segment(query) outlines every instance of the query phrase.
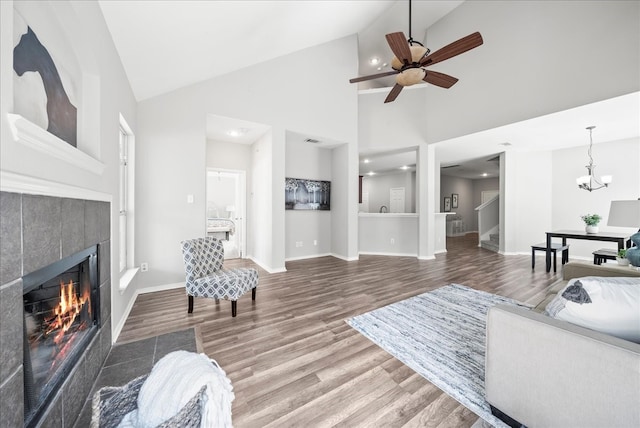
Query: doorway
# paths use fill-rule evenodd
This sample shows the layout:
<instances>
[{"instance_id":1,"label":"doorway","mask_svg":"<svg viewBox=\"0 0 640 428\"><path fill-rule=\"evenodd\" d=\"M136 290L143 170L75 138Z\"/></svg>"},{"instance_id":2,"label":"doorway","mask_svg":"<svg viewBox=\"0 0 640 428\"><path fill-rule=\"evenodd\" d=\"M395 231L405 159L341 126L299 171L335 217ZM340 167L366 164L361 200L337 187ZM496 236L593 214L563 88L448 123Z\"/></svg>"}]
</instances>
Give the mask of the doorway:
<instances>
[{"instance_id":1,"label":"doorway","mask_svg":"<svg viewBox=\"0 0 640 428\"><path fill-rule=\"evenodd\" d=\"M244 257L246 245L246 220L246 208L245 204L246 198L245 189L246 175L245 171L208 168L206 186L206 235L220 239L223 243L225 252L225 259L240 258Z\"/></svg>"}]
</instances>

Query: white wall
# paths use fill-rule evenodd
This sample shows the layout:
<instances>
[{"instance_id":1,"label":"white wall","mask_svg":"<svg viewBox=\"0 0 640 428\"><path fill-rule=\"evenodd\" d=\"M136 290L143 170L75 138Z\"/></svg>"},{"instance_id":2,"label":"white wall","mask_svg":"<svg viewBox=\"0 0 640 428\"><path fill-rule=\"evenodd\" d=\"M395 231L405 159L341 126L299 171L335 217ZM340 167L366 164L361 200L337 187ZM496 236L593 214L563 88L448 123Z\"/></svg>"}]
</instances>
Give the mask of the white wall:
<instances>
[{"instance_id":1,"label":"white wall","mask_svg":"<svg viewBox=\"0 0 640 428\"><path fill-rule=\"evenodd\" d=\"M503 243L505 254L530 254L530 246L546 240L545 232L553 230L584 230L584 224L579 216L589 213L599 213L603 218L599 227L603 231L634 233L638 228L619 228L606 225L611 200L637 199L640 195L640 171L637 167L640 161L640 139L618 141L594 144L593 153L597 174L612 173L614 182L607 188L589 192L578 188L575 179L586 172L588 146L584 146L553 151L529 152L505 152L501 184L504 197L504 220L501 226L507 230L500 233L508 239ZM592 260L592 252L597 249L616 246L605 242L572 240L570 244L570 256Z\"/></svg>"},{"instance_id":2,"label":"white wall","mask_svg":"<svg viewBox=\"0 0 640 428\"><path fill-rule=\"evenodd\" d=\"M545 232L552 227L551 197L553 193L556 182L554 175L555 171L552 167L552 152L546 151L539 152L507 152L501 163L506 165L506 173L501 175L500 180L502 185L500 203L502 208L501 217L501 241L500 250L507 254L511 254L519 251L530 254L531 246L545 241L546 237Z\"/></svg>"},{"instance_id":3,"label":"white wall","mask_svg":"<svg viewBox=\"0 0 640 428\"><path fill-rule=\"evenodd\" d=\"M332 219L331 240L332 244L331 251L334 256L347 260L356 260L358 256L358 150L357 144L344 144L332 150L333 173L332 190L332 206L331 215Z\"/></svg>"},{"instance_id":4,"label":"white wall","mask_svg":"<svg viewBox=\"0 0 640 428\"><path fill-rule=\"evenodd\" d=\"M267 133L252 145L252 179L251 183L248 210L251 215L248 222L247 233L248 238L247 251L248 256L267 269L275 270L270 263L270 249L274 247L274 234L263 232L273 230L274 220L274 207L277 202L274 192L273 173L274 158L273 151L273 134Z\"/></svg>"},{"instance_id":5,"label":"white wall","mask_svg":"<svg viewBox=\"0 0 640 428\"><path fill-rule=\"evenodd\" d=\"M149 263L149 274L141 277L137 287L149 287L183 280L183 267L177 244L181 240L201 233L200 225L204 224L204 177L206 165L205 132L207 115L212 114L266 124L272 127L269 145L264 141L252 147L252 175L248 206L247 253L266 269L274 271L284 269L285 251L285 223L284 194L286 130L291 129L299 133L324 136L334 141L342 141L355 147L357 139L357 88L347 80L357 73L357 43L355 35L292 54L223 76L144 101L139 104L138 158L147 160L137 182L149 197L139 202L138 213L147 220L141 231L140 257ZM354 177L349 191L357 197L357 149L345 159L344 174ZM331 239L334 246L338 240L357 240L357 235L345 233ZM346 227L347 218L332 218L332 227ZM186 205L186 194L196 194L195 204ZM347 180L340 178L346 192ZM303 64L316 63L311 69ZM348 212L344 202L341 208ZM319 64L316 58L324 58Z\"/></svg>"},{"instance_id":6,"label":"white wall","mask_svg":"<svg viewBox=\"0 0 640 428\"><path fill-rule=\"evenodd\" d=\"M3 173L9 172L77 188L99 194L101 199L111 199L111 232L112 331L122 319L124 312L134 293L132 288L121 294L118 290L119 278L117 259L119 261L118 209L117 202L119 198L118 173L119 114L123 116L133 131L137 133L136 103L117 53L97 2L15 2L3 0L0 4L1 9L0 18L0 76L1 111L0 116L1 136L0 167ZM59 39L44 37L39 40L49 48L75 54L83 74L81 109L78 113L80 130L78 147L105 165L104 173L98 174L72 165L14 142L7 121L7 114L13 112L13 8L19 9L29 23L36 22L50 26L45 34L65 34Z\"/></svg>"},{"instance_id":7,"label":"white wall","mask_svg":"<svg viewBox=\"0 0 640 428\"><path fill-rule=\"evenodd\" d=\"M551 227L555 230L567 229L584 230L584 224L579 216L589 213L599 213L603 218L599 225L601 231L635 233L640 227L640 222L636 228L624 228L607 226L610 204L611 200L630 200L640 198L640 139L630 139L605 143L594 143L592 155L596 166L596 175L609 174L613 175L613 181L608 188L590 192L578 188L575 179L587 173L584 165L588 165L587 146L555 151L552 155L553 174L551 207L552 221ZM570 240L570 256L578 256L592 259L592 252L600 248L617 248L615 244L603 242Z\"/></svg>"},{"instance_id":8,"label":"white wall","mask_svg":"<svg viewBox=\"0 0 640 428\"><path fill-rule=\"evenodd\" d=\"M208 168L228 169L245 171L249 175L251 171L251 145L245 144L231 143L208 140L206 150L206 164ZM247 181L250 181L248 177L247 175Z\"/></svg>"},{"instance_id":9,"label":"white wall","mask_svg":"<svg viewBox=\"0 0 640 428\"><path fill-rule=\"evenodd\" d=\"M287 260L330 254L332 246L331 239L331 211L297 210L285 210L285 256ZM336 209L333 205L333 193L335 186L332 177L332 149L321 148L310 143L288 140L286 144L286 150L285 173L286 177L316 180L331 181L332 203L331 210ZM296 242L302 242L302 247L296 247ZM281 189L284 193L284 181Z\"/></svg>"},{"instance_id":10,"label":"white wall","mask_svg":"<svg viewBox=\"0 0 640 428\"><path fill-rule=\"evenodd\" d=\"M459 78L459 82L448 90L432 87L427 88L427 111L420 110L419 118L427 124L427 141L431 143L543 115L637 91L640 87L640 1L487 1L466 1L427 30L427 48L436 49L478 30L485 40L482 46L437 65L437 70Z\"/></svg>"}]
</instances>

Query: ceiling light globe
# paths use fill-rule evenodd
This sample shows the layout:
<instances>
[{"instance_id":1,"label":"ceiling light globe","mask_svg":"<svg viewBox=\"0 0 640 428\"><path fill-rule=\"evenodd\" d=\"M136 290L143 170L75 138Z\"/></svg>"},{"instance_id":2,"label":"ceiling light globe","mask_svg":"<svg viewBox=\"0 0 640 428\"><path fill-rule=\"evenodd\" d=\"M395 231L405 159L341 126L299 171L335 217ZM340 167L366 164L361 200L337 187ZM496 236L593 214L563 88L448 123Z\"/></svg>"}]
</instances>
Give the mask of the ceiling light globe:
<instances>
[{"instance_id":1,"label":"ceiling light globe","mask_svg":"<svg viewBox=\"0 0 640 428\"><path fill-rule=\"evenodd\" d=\"M405 70L396 76L396 82L403 86L410 86L422 82L426 74L425 70L421 68L412 68Z\"/></svg>"}]
</instances>

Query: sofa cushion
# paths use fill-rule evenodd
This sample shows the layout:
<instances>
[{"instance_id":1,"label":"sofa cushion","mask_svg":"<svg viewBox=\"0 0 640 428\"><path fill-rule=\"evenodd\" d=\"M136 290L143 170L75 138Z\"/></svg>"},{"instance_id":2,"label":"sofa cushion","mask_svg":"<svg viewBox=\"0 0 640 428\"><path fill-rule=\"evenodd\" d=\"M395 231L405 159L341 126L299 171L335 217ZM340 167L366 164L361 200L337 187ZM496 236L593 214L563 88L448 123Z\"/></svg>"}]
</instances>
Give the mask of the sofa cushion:
<instances>
[{"instance_id":1,"label":"sofa cushion","mask_svg":"<svg viewBox=\"0 0 640 428\"><path fill-rule=\"evenodd\" d=\"M566 285L546 307L546 313L552 317L638 343L640 343L640 278L608 277L584 277L571 279ZM565 298L579 295L583 298L573 298L582 302L572 301ZM590 303L584 302L584 295L589 297ZM569 288L572 293L564 293ZM584 293L580 293L580 288Z\"/></svg>"}]
</instances>

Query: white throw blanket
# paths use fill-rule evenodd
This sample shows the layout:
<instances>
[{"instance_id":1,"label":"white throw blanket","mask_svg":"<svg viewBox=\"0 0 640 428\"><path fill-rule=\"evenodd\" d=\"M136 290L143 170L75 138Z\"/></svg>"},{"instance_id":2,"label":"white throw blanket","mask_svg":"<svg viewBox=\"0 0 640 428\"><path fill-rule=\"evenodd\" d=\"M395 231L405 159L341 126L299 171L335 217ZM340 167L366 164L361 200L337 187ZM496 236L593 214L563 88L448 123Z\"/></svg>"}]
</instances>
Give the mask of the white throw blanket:
<instances>
[{"instance_id":1,"label":"white throw blanket","mask_svg":"<svg viewBox=\"0 0 640 428\"><path fill-rule=\"evenodd\" d=\"M157 426L174 416L199 392L202 386L206 386L205 395L202 405L202 413L201 428L218 427L232 427L231 410L231 404L234 398L231 383L224 371L215 364L204 354L200 354L184 351L175 351L167 355L157 362L141 388L138 397L138 409L126 415L120 424L118 428L152 428Z\"/></svg>"}]
</instances>

